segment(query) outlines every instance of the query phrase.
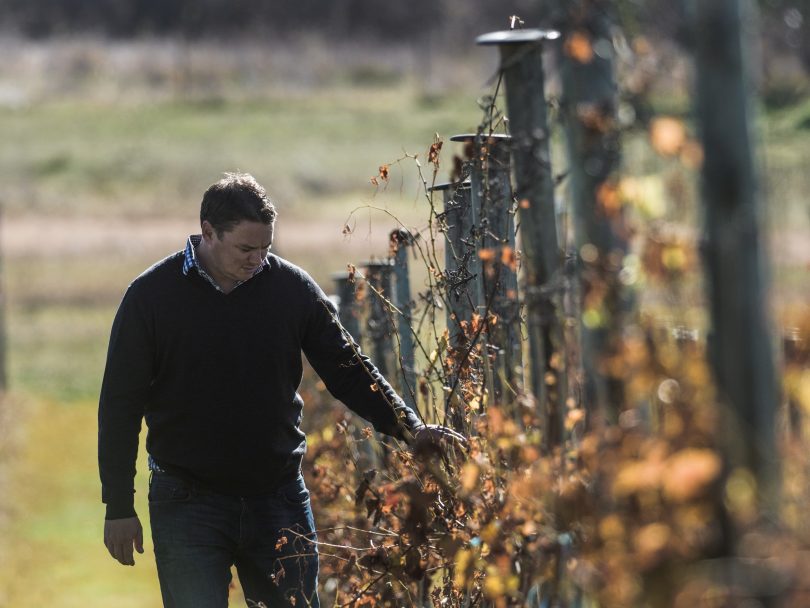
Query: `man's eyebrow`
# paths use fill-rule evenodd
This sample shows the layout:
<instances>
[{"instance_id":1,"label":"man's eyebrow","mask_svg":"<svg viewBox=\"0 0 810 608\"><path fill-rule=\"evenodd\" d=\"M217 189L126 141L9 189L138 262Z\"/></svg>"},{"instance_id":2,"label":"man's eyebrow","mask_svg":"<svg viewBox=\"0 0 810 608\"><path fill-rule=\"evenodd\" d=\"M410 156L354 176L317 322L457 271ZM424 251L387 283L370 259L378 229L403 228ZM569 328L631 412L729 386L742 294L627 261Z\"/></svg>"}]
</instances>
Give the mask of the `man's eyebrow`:
<instances>
[{"instance_id":1,"label":"man's eyebrow","mask_svg":"<svg viewBox=\"0 0 810 608\"><path fill-rule=\"evenodd\" d=\"M238 247L244 249L267 249L271 247L272 243L272 241L265 245L253 246L253 245L245 243L238 244Z\"/></svg>"}]
</instances>

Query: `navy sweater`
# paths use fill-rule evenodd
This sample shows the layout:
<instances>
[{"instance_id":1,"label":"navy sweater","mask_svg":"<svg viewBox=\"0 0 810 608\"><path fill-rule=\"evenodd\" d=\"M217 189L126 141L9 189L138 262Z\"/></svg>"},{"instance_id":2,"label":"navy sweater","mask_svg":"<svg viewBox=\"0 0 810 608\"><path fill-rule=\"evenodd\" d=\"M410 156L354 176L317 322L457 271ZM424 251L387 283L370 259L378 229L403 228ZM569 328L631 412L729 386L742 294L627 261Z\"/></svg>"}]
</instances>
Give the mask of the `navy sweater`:
<instances>
[{"instance_id":1,"label":"navy sweater","mask_svg":"<svg viewBox=\"0 0 810 608\"><path fill-rule=\"evenodd\" d=\"M112 329L99 406L99 467L108 520L133 516L135 463L142 418L148 426L146 448L161 468L194 481L211 490L234 496L258 496L272 492L275 487L298 473L307 442L301 428L303 401L297 392L302 376L302 351L334 397L373 424L378 431L405 440L420 421L343 331L332 305L314 281L301 269L274 255L269 255L267 268L226 295L218 291L193 269L184 276L182 251L153 266L130 285L117 312Z\"/></svg>"}]
</instances>

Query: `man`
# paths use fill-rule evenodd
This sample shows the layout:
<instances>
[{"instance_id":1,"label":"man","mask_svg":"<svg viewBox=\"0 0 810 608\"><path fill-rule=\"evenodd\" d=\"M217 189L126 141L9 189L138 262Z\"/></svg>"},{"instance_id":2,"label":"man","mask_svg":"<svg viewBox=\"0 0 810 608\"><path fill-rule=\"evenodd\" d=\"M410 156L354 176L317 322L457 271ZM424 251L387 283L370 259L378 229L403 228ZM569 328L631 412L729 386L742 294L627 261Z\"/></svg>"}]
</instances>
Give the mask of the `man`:
<instances>
[{"instance_id":1,"label":"man","mask_svg":"<svg viewBox=\"0 0 810 608\"><path fill-rule=\"evenodd\" d=\"M381 432L405 441L447 439L464 442L463 437L444 427L426 425L408 408L340 326L333 306L307 273L269 252L273 240L276 212L262 187L248 174L228 174L205 191L200 210L201 234L190 236L184 249L149 268L128 287L113 323L99 406L99 467L106 512L104 542L112 556L124 565L134 565L133 548L143 553L143 530L133 506L135 464L141 420L146 419L150 471L149 508L160 585L165 607L226 608L231 565L236 566L249 606L318 606L315 528L308 494L300 468L307 441L300 429L303 402L296 391L302 376L302 351L332 393Z\"/></svg>"}]
</instances>

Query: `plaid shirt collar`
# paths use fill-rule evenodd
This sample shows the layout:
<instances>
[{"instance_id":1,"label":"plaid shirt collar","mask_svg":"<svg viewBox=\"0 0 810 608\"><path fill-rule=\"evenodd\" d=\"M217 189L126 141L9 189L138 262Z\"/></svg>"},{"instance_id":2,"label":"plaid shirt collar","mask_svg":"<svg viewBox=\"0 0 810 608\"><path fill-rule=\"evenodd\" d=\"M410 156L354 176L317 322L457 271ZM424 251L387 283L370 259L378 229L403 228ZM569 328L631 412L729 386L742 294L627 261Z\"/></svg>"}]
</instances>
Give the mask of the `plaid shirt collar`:
<instances>
[{"instance_id":1,"label":"plaid shirt collar","mask_svg":"<svg viewBox=\"0 0 810 608\"><path fill-rule=\"evenodd\" d=\"M202 267L199 263L196 254L196 248L200 243L202 239L201 234L195 234L188 237L184 253L184 259L182 269L183 274L187 276L192 268L196 269L199 275L209 282L214 288L221 292L223 291L219 285L214 280ZM269 265L266 256L261 265L255 272L254 277ZM235 287L237 287L246 281L239 281Z\"/></svg>"}]
</instances>

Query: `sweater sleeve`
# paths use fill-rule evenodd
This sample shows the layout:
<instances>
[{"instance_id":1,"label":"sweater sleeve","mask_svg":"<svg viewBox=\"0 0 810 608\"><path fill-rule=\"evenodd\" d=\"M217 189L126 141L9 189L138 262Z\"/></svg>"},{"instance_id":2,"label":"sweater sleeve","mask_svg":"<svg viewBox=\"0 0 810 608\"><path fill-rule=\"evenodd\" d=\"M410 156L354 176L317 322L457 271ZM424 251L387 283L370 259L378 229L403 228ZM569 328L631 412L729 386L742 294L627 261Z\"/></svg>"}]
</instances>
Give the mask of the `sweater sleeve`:
<instances>
[{"instance_id":1,"label":"sweater sleeve","mask_svg":"<svg viewBox=\"0 0 810 608\"><path fill-rule=\"evenodd\" d=\"M422 423L416 413L407 406L339 322L336 309L320 288L313 283L314 298L303 338L303 351L311 365L324 382L330 393L353 411L371 423L377 431L407 441Z\"/></svg>"},{"instance_id":2,"label":"sweater sleeve","mask_svg":"<svg viewBox=\"0 0 810 608\"><path fill-rule=\"evenodd\" d=\"M149 389L153 376L153 350L149 324L134 287L130 286L124 297L113 322L99 404L98 423L98 450L99 468L102 487L102 500L106 505L106 519L116 519L134 516L134 481L139 435Z\"/></svg>"}]
</instances>

